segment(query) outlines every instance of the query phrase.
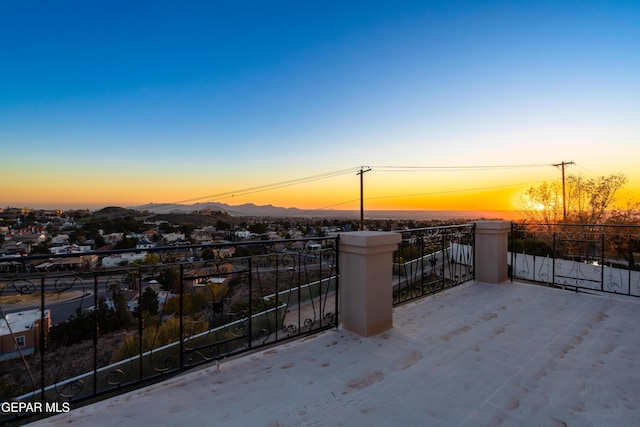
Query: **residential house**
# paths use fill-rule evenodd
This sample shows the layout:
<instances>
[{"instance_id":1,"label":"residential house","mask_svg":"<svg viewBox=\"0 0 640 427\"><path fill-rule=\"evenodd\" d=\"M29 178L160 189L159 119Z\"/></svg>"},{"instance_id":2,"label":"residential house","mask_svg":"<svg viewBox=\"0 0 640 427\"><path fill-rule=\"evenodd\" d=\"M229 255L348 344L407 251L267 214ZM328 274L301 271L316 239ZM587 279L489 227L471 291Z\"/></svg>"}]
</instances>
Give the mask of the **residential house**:
<instances>
[{"instance_id":1,"label":"residential house","mask_svg":"<svg viewBox=\"0 0 640 427\"><path fill-rule=\"evenodd\" d=\"M136 249L150 249L155 247L157 245L147 240L143 240L145 239L138 241L136 245Z\"/></svg>"},{"instance_id":2,"label":"residential house","mask_svg":"<svg viewBox=\"0 0 640 427\"><path fill-rule=\"evenodd\" d=\"M124 233L111 233L109 234L105 234L101 237L103 237L106 244L115 244L120 241L123 240Z\"/></svg>"},{"instance_id":3,"label":"residential house","mask_svg":"<svg viewBox=\"0 0 640 427\"><path fill-rule=\"evenodd\" d=\"M45 333L45 343L51 325L50 310L45 310L43 317L39 309L35 309L19 312L9 313L5 315L4 319L0 319L0 361L16 358L32 354L39 349L40 341L39 343L40 330L43 329Z\"/></svg>"},{"instance_id":4,"label":"residential house","mask_svg":"<svg viewBox=\"0 0 640 427\"><path fill-rule=\"evenodd\" d=\"M77 254L85 252L91 252L91 246L85 245L78 245L74 244L72 245L65 245L53 247L50 248L50 252L56 255L63 254Z\"/></svg>"},{"instance_id":5,"label":"residential house","mask_svg":"<svg viewBox=\"0 0 640 427\"><path fill-rule=\"evenodd\" d=\"M13 242L9 242L4 244L0 248L0 255L6 256L25 255L29 253L29 246L18 243Z\"/></svg>"},{"instance_id":6,"label":"residential house","mask_svg":"<svg viewBox=\"0 0 640 427\"><path fill-rule=\"evenodd\" d=\"M154 237L154 236L158 235L158 232L156 230L150 229L145 231L141 234L143 235L145 240L152 241Z\"/></svg>"},{"instance_id":7,"label":"residential house","mask_svg":"<svg viewBox=\"0 0 640 427\"><path fill-rule=\"evenodd\" d=\"M116 254L104 257L101 259L102 267L105 268L111 268L126 265L134 261L144 261L146 254L144 253L125 253L121 254Z\"/></svg>"},{"instance_id":8,"label":"residential house","mask_svg":"<svg viewBox=\"0 0 640 427\"><path fill-rule=\"evenodd\" d=\"M51 244L55 246L59 246L66 245L69 243L69 235L65 234L61 234L54 236L51 240Z\"/></svg>"},{"instance_id":9,"label":"residential house","mask_svg":"<svg viewBox=\"0 0 640 427\"><path fill-rule=\"evenodd\" d=\"M170 232L172 233L167 233L163 234L163 238L168 242L171 243L179 240L183 240L185 239L185 235L184 233L180 233Z\"/></svg>"},{"instance_id":10,"label":"residential house","mask_svg":"<svg viewBox=\"0 0 640 427\"><path fill-rule=\"evenodd\" d=\"M235 232L234 230L234 235L239 238L244 239L248 239L250 238L252 234L250 231L246 230L236 230Z\"/></svg>"},{"instance_id":11,"label":"residential house","mask_svg":"<svg viewBox=\"0 0 640 427\"><path fill-rule=\"evenodd\" d=\"M45 233L39 232L34 233L22 233L14 235L14 240L18 242L31 243L38 244L46 242L46 237Z\"/></svg>"},{"instance_id":12,"label":"residential house","mask_svg":"<svg viewBox=\"0 0 640 427\"><path fill-rule=\"evenodd\" d=\"M211 231L206 230L202 229L197 229L192 232L190 236L196 243L201 244L211 243L213 239Z\"/></svg>"}]
</instances>

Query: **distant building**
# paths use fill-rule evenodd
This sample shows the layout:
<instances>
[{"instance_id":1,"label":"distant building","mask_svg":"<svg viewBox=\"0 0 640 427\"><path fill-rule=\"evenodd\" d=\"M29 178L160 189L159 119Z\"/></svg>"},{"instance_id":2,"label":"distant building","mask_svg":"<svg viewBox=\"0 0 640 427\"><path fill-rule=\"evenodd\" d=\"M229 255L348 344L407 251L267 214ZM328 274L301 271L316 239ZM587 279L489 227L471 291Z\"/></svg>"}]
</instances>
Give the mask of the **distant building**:
<instances>
[{"instance_id":1,"label":"distant building","mask_svg":"<svg viewBox=\"0 0 640 427\"><path fill-rule=\"evenodd\" d=\"M104 257L101 260L102 266L105 268L110 268L125 265L135 261L144 261L146 254L142 253L125 253L121 254L116 254Z\"/></svg>"},{"instance_id":2,"label":"distant building","mask_svg":"<svg viewBox=\"0 0 640 427\"><path fill-rule=\"evenodd\" d=\"M111 233L109 234L105 234L102 236L104 239L105 243L110 244L115 244L120 241L123 240L124 234L125 233Z\"/></svg>"},{"instance_id":3,"label":"distant building","mask_svg":"<svg viewBox=\"0 0 640 427\"><path fill-rule=\"evenodd\" d=\"M79 254L85 252L91 252L91 247L87 245L78 245L72 244L74 245L67 245L52 247L50 248L50 252L57 255L62 254Z\"/></svg>"},{"instance_id":4,"label":"distant building","mask_svg":"<svg viewBox=\"0 0 640 427\"><path fill-rule=\"evenodd\" d=\"M316 251L322 249L322 245L314 242L312 243L308 243L307 246L307 250L312 251Z\"/></svg>"},{"instance_id":5,"label":"distant building","mask_svg":"<svg viewBox=\"0 0 640 427\"><path fill-rule=\"evenodd\" d=\"M51 244L54 245L64 245L69 243L69 235L65 234L60 234L56 236L54 236L51 240Z\"/></svg>"},{"instance_id":6,"label":"distant building","mask_svg":"<svg viewBox=\"0 0 640 427\"><path fill-rule=\"evenodd\" d=\"M3 244L0 248L0 254L4 256L25 255L29 253L29 245L25 245L18 243L12 242Z\"/></svg>"},{"instance_id":7,"label":"distant building","mask_svg":"<svg viewBox=\"0 0 640 427\"><path fill-rule=\"evenodd\" d=\"M168 242L171 243L179 240L183 240L185 239L185 235L184 233L180 233L170 232L172 233L167 233L163 234L163 238Z\"/></svg>"},{"instance_id":8,"label":"distant building","mask_svg":"<svg viewBox=\"0 0 640 427\"><path fill-rule=\"evenodd\" d=\"M247 230L236 230L238 231L234 231L234 235L239 238L245 239L249 239L250 238L252 233Z\"/></svg>"},{"instance_id":9,"label":"distant building","mask_svg":"<svg viewBox=\"0 0 640 427\"><path fill-rule=\"evenodd\" d=\"M139 240L136 245L136 249L150 249L155 247L157 245L147 240Z\"/></svg>"},{"instance_id":10,"label":"distant building","mask_svg":"<svg viewBox=\"0 0 640 427\"><path fill-rule=\"evenodd\" d=\"M191 233L190 237L197 243L202 244L207 243L211 243L213 239L211 231L206 230L202 229L196 229Z\"/></svg>"},{"instance_id":11,"label":"distant building","mask_svg":"<svg viewBox=\"0 0 640 427\"><path fill-rule=\"evenodd\" d=\"M46 235L43 233L34 233L22 233L13 235L13 240L17 242L32 243L40 244L46 242Z\"/></svg>"}]
</instances>

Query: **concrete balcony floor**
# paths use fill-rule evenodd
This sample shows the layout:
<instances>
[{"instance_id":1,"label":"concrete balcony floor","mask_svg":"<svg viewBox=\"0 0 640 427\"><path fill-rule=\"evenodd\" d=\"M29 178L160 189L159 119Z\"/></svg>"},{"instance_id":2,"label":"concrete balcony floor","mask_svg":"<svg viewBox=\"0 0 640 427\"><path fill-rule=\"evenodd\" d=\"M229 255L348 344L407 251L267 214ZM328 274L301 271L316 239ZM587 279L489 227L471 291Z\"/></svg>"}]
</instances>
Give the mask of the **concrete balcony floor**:
<instances>
[{"instance_id":1,"label":"concrete balcony floor","mask_svg":"<svg viewBox=\"0 0 640 427\"><path fill-rule=\"evenodd\" d=\"M229 360L166 381L37 422L32 425L118 426L122 425L185 426L205 425L222 426L498 426L627 426L640 424L640 301L594 296L520 283L493 285L471 282L442 293L394 309L394 328L373 338L363 338L343 330L334 330Z\"/></svg>"}]
</instances>

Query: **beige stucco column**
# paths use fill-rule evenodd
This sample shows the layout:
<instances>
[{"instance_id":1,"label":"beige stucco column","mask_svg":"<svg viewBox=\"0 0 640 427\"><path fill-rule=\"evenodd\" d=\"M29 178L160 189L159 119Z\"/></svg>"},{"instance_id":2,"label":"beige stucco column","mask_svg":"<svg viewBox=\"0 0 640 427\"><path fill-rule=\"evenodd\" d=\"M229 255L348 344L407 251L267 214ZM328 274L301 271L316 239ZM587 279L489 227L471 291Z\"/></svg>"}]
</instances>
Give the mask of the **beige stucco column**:
<instances>
[{"instance_id":1,"label":"beige stucco column","mask_svg":"<svg viewBox=\"0 0 640 427\"><path fill-rule=\"evenodd\" d=\"M341 323L345 329L363 336L372 336L393 327L392 316L392 275L393 251L397 250L401 237L400 233L360 231L340 233L339 256L340 277L339 310Z\"/></svg>"},{"instance_id":2,"label":"beige stucco column","mask_svg":"<svg viewBox=\"0 0 640 427\"><path fill-rule=\"evenodd\" d=\"M511 221L479 221L475 223L475 280L479 282L501 284L508 280L508 269L507 265L508 253L508 234L511 229Z\"/></svg>"}]
</instances>

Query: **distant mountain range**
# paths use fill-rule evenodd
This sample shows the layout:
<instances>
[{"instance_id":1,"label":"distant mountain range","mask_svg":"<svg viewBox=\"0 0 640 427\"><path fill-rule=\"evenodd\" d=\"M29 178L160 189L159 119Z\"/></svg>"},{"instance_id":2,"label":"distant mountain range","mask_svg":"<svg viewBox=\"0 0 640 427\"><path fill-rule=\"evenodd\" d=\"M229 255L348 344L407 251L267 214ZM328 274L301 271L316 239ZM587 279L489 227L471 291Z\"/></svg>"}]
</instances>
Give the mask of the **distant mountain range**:
<instances>
[{"instance_id":1,"label":"distant mountain range","mask_svg":"<svg viewBox=\"0 0 640 427\"><path fill-rule=\"evenodd\" d=\"M220 211L225 212L232 216L262 216L285 217L313 217L320 216L324 217L328 216L335 217L353 216L357 213L356 211L318 210L306 210L295 208L287 208L270 205L257 205L250 203L233 206L224 203L214 202L207 202L188 205L178 204L160 204L152 203L128 208L157 214L176 213L191 213L199 211Z\"/></svg>"},{"instance_id":2,"label":"distant mountain range","mask_svg":"<svg viewBox=\"0 0 640 427\"><path fill-rule=\"evenodd\" d=\"M233 206L224 203L214 202L207 202L188 205L178 204L160 204L152 203L128 208L158 214L181 213L191 213L199 211L221 211L237 217L295 217L318 218L348 218L359 219L361 212L354 210L307 210L296 208L287 208L270 205L257 205L250 203ZM510 220L517 219L517 213L513 211L461 210L365 210L365 217L369 219L409 219L432 220L465 219L505 219Z\"/></svg>"}]
</instances>

